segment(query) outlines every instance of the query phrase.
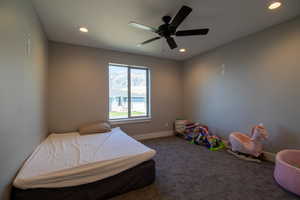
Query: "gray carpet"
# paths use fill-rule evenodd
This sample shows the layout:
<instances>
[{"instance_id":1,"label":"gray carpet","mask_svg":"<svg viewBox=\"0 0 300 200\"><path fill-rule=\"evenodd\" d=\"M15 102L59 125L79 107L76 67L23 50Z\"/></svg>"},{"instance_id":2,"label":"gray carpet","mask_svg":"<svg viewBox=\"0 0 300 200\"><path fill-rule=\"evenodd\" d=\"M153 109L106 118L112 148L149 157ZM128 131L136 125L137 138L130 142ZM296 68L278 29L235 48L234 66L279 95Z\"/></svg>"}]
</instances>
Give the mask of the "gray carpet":
<instances>
[{"instance_id":1,"label":"gray carpet","mask_svg":"<svg viewBox=\"0 0 300 200\"><path fill-rule=\"evenodd\" d=\"M244 161L238 159L224 151L211 152L202 146L193 145L182 139L175 137L150 140L143 142L148 146L156 150L157 154L154 159L156 162L156 170L157 174L155 183L145 188L138 190L116 197L110 200L205 200L295 200L300 198L292 194L285 191L277 185L272 176L274 165L268 162L261 164Z\"/></svg>"}]
</instances>

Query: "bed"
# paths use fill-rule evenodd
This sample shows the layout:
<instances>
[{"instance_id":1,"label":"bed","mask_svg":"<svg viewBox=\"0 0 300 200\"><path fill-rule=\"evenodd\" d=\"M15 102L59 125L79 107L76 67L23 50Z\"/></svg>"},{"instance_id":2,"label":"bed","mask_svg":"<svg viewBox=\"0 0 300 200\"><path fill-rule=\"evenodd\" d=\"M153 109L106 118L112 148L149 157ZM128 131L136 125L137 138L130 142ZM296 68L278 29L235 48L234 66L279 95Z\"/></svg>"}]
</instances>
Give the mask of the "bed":
<instances>
[{"instance_id":1,"label":"bed","mask_svg":"<svg viewBox=\"0 0 300 200\"><path fill-rule=\"evenodd\" d=\"M95 199L104 199L135 189L143 187L152 183L155 179L155 164L152 159L156 152L130 137L119 128L114 128L111 132L98 134L81 135L77 132L62 134L52 134L48 136L46 140L41 143L27 160L20 170L13 183L12 195L12 199L16 200L35 199L53 199L57 200L62 199L86 199L90 200Z\"/></svg>"}]
</instances>

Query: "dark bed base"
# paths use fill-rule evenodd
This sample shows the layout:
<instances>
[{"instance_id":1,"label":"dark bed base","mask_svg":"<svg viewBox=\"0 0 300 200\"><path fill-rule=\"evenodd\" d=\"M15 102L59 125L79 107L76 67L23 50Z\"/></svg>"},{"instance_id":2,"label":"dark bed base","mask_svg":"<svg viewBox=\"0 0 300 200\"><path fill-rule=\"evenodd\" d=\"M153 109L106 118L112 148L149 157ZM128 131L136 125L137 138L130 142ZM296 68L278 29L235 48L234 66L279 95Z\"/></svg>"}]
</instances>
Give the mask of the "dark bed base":
<instances>
[{"instance_id":1,"label":"dark bed base","mask_svg":"<svg viewBox=\"0 0 300 200\"><path fill-rule=\"evenodd\" d=\"M141 188L153 183L155 179L155 164L154 160L149 160L138 165L121 173L111 177L95 182L83 185L71 187L47 189L32 189L24 190L13 187L12 192L11 199L14 200L102 200L131 191L137 189Z\"/></svg>"}]
</instances>

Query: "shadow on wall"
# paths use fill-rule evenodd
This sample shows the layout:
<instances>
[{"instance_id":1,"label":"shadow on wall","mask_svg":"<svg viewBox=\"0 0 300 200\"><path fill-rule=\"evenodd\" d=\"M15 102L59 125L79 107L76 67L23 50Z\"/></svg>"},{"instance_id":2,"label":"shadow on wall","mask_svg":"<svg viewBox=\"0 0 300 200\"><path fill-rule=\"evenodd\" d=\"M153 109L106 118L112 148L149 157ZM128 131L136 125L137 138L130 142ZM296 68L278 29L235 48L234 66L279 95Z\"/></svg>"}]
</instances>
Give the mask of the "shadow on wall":
<instances>
[{"instance_id":1,"label":"shadow on wall","mask_svg":"<svg viewBox=\"0 0 300 200\"><path fill-rule=\"evenodd\" d=\"M283 149L299 149L299 145L296 144L299 142L299 137L296 137L300 135L300 133L298 132L296 132L285 126L281 125L278 125L274 131L274 128L270 134L269 145L271 145L271 148L274 149L278 150ZM272 133L276 133L277 134L272 134Z\"/></svg>"}]
</instances>

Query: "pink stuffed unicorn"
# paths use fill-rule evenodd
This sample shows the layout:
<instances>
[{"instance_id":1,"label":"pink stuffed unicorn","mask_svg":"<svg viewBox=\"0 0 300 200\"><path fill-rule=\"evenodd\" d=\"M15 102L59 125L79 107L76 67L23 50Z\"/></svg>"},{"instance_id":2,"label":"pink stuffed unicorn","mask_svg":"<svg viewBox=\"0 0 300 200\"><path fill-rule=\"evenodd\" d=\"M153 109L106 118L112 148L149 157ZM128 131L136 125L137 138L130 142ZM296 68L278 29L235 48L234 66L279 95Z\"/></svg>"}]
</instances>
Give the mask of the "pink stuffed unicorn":
<instances>
[{"instance_id":1,"label":"pink stuffed unicorn","mask_svg":"<svg viewBox=\"0 0 300 200\"><path fill-rule=\"evenodd\" d=\"M229 139L231 146L232 153L238 152L252 156L256 158L260 156L262 154L263 150L263 146L262 142L267 139L268 135L267 131L266 130L263 125L264 124L258 124L260 125L252 127L251 135L249 136L243 133L239 132L234 132L230 134Z\"/></svg>"}]
</instances>

